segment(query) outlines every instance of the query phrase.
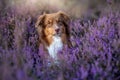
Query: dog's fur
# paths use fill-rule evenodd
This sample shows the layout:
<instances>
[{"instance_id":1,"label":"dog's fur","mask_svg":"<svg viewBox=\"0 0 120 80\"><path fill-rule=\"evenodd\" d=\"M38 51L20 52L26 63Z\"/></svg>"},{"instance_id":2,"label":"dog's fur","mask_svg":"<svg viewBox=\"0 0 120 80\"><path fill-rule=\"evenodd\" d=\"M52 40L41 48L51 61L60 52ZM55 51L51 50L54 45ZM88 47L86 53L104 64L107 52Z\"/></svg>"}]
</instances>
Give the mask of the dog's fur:
<instances>
[{"instance_id":1,"label":"dog's fur","mask_svg":"<svg viewBox=\"0 0 120 80\"><path fill-rule=\"evenodd\" d=\"M39 17L35 25L35 26L37 29L37 31L39 35L40 44L43 44L45 48L45 50L46 48L48 52L50 57L56 60L57 59L57 55L58 51L62 50L63 47L66 43L69 47L71 46L70 39L69 24L70 19L64 12L60 11L59 12L50 14L44 14Z\"/></svg>"}]
</instances>

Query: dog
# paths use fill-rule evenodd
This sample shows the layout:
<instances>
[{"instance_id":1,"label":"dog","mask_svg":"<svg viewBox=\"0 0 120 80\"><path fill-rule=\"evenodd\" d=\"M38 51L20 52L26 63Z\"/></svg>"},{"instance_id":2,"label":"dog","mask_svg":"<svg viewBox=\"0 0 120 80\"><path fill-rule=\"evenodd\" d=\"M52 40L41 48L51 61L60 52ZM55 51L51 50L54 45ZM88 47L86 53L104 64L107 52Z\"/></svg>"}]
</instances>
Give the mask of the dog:
<instances>
[{"instance_id":1,"label":"dog","mask_svg":"<svg viewBox=\"0 0 120 80\"><path fill-rule=\"evenodd\" d=\"M40 44L42 44L44 46L48 53L50 57L54 60L58 60L58 55L57 57L58 52L64 48L64 45L68 45L66 46L71 47L70 36L70 32L69 28L70 30L69 24L70 20L69 16L65 13L61 11L57 11L59 12L48 14L44 14L39 16L35 25L36 28L39 36L39 40Z\"/></svg>"}]
</instances>

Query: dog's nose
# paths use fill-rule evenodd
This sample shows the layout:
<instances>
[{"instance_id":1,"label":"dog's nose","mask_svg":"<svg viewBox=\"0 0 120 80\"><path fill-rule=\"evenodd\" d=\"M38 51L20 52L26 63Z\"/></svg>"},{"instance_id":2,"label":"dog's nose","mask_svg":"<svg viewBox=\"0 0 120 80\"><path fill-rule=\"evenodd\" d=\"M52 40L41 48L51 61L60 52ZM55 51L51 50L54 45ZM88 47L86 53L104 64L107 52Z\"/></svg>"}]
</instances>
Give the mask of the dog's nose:
<instances>
[{"instance_id":1,"label":"dog's nose","mask_svg":"<svg viewBox=\"0 0 120 80\"><path fill-rule=\"evenodd\" d=\"M58 27L57 29L54 30L58 33L60 30Z\"/></svg>"}]
</instances>

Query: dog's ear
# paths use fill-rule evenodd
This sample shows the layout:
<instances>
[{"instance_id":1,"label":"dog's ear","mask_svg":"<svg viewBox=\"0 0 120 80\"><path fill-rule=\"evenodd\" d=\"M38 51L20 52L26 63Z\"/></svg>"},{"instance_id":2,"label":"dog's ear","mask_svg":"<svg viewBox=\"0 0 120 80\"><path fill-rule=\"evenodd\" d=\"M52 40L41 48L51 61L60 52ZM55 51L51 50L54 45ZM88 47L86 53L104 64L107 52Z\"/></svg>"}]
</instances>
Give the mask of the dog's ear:
<instances>
[{"instance_id":1,"label":"dog's ear","mask_svg":"<svg viewBox=\"0 0 120 80\"><path fill-rule=\"evenodd\" d=\"M44 25L45 18L46 14L42 14L44 15L39 16L39 18L38 18L36 23L35 26L36 28L41 27L45 26Z\"/></svg>"},{"instance_id":2,"label":"dog's ear","mask_svg":"<svg viewBox=\"0 0 120 80\"><path fill-rule=\"evenodd\" d=\"M39 37L40 44L43 40L42 39L43 35L44 37L43 31L44 25L45 27L44 23L46 14L44 14L39 17L38 18L36 24L35 22L35 27L38 33Z\"/></svg>"},{"instance_id":3,"label":"dog's ear","mask_svg":"<svg viewBox=\"0 0 120 80\"><path fill-rule=\"evenodd\" d=\"M70 28L68 27L70 27L69 23L70 25L70 20L69 16L65 13L61 11L59 11L58 13L60 16L61 21L62 20L65 27L66 32L67 36L66 35L67 39L67 43L69 48L73 46L72 45L70 39Z\"/></svg>"},{"instance_id":4,"label":"dog's ear","mask_svg":"<svg viewBox=\"0 0 120 80\"><path fill-rule=\"evenodd\" d=\"M61 11L59 11L58 14L62 20L63 21L68 25L70 21L70 20L69 16L65 13Z\"/></svg>"},{"instance_id":5,"label":"dog's ear","mask_svg":"<svg viewBox=\"0 0 120 80\"><path fill-rule=\"evenodd\" d=\"M37 28L38 34L41 34L44 27L44 23L46 14L44 14L40 16L37 20L36 24L35 25L36 30Z\"/></svg>"}]
</instances>

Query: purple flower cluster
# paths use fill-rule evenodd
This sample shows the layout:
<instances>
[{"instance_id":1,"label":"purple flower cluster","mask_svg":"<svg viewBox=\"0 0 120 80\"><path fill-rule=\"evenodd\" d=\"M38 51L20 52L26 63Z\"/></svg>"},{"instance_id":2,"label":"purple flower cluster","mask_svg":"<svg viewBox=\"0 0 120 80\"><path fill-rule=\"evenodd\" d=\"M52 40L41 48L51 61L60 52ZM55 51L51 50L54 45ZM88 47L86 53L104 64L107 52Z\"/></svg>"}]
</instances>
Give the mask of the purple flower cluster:
<instances>
[{"instance_id":1,"label":"purple flower cluster","mask_svg":"<svg viewBox=\"0 0 120 80\"><path fill-rule=\"evenodd\" d=\"M86 19L88 20L83 20L79 19L71 20L70 26L71 36L71 42L73 46L74 47L70 48L65 47L63 51L59 52L59 56L63 61L58 65L50 66L52 67L47 66L46 62L44 59L44 51L40 48L38 46L39 44L38 35L35 28L36 17L31 16L30 14L26 15L22 15L18 14L14 11L10 10L11 11L7 10L7 12L0 13L0 80L119 80L120 78L120 13L110 13L106 15L98 17L100 18L93 20Z\"/></svg>"}]
</instances>

